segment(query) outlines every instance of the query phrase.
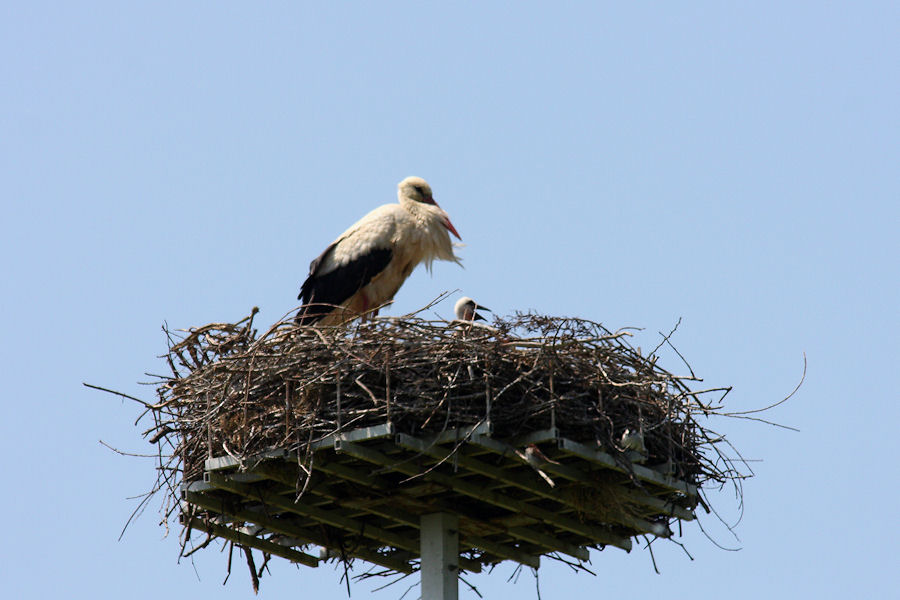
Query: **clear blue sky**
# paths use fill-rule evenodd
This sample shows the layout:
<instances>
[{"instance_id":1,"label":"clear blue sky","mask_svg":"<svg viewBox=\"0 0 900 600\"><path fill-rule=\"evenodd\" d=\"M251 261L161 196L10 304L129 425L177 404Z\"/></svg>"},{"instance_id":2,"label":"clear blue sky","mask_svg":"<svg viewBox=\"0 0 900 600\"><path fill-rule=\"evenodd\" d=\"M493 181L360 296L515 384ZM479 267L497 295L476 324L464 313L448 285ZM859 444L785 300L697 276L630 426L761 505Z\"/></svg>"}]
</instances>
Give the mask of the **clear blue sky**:
<instances>
[{"instance_id":1,"label":"clear blue sky","mask_svg":"<svg viewBox=\"0 0 900 600\"><path fill-rule=\"evenodd\" d=\"M801 434L736 421L715 423L754 463L738 542L707 521L719 542L743 550L722 552L690 524L683 537L695 561L670 544L657 545L658 576L646 551L594 553L595 579L549 564L540 574L544 600L586 597L683 598L885 597L896 588L898 412L898 226L900 222L900 8L896 2L661 3L471 4L404 3L52 3L6 2L0 9L0 165L4 392L0 444L5 463L2 489L4 598L245 598L253 594L242 564L223 589L225 557L213 551L178 566L176 536L164 540L154 505L117 541L134 501L154 480L153 462L116 456L97 441L140 453L150 448L133 425L137 407L80 387L83 380L152 399L145 372L161 371L162 322L177 328L242 317L256 304L264 324L291 310L309 262L345 227L379 204L394 201L397 181L410 174L426 177L463 237L465 270L448 263L415 273L397 297L394 314L421 306L444 290L459 289L502 314L527 309L646 329L634 342L648 348L681 317L675 344L710 385L734 385L728 405L738 411L770 404L793 389L808 355L808 380L796 396L769 416ZM261 597L345 598L337 570L297 570L280 561L262 582ZM533 579L526 574L510 589L511 565L472 579L487 597L535 597ZM725 491L712 500L733 517L734 497ZM373 596L396 599L401 587ZM363 584L353 597L371 597Z\"/></svg>"}]
</instances>

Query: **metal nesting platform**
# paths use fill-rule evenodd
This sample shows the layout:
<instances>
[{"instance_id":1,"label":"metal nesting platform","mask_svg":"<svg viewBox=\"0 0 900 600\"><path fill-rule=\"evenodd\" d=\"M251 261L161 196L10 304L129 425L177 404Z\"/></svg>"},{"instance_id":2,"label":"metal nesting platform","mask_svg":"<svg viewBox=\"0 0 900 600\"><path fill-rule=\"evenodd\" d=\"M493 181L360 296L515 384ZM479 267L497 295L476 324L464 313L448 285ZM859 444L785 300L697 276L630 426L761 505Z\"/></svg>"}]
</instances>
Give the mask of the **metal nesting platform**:
<instances>
[{"instance_id":1,"label":"metal nesting platform","mask_svg":"<svg viewBox=\"0 0 900 600\"><path fill-rule=\"evenodd\" d=\"M557 553L585 562L591 549L613 546L630 552L633 536L644 534L666 537L673 519L692 520L699 501L697 487L669 476L664 466L651 467L638 464L639 455L617 458L601 449L561 437L555 428L510 440L493 439L487 424L420 438L401 433L389 424L335 434L312 444L301 456L276 450L243 462L229 456L207 459L203 479L182 486L183 516L190 528L305 565L314 566L324 557L357 558L403 574L422 569L423 585L433 569L432 585L455 586L458 571L479 572L483 566L509 560L537 569L542 555ZM323 548L317 557L306 552L310 545ZM429 592L422 597L453 597L455 593L444 595Z\"/></svg>"}]
</instances>

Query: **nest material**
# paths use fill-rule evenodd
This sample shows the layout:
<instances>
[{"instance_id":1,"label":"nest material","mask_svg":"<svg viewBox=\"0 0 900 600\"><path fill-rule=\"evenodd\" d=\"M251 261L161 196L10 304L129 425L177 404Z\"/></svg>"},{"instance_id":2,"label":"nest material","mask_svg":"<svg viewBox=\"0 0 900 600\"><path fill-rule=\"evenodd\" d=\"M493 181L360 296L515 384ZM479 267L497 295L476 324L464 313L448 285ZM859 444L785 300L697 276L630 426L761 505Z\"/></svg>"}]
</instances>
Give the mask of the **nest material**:
<instances>
[{"instance_id":1,"label":"nest material","mask_svg":"<svg viewBox=\"0 0 900 600\"><path fill-rule=\"evenodd\" d=\"M600 324L581 319L522 314L494 321L493 328L458 322L430 321L414 316L382 318L346 327L299 327L290 319L278 322L261 335L253 327L254 312L235 324L215 323L183 332L167 332L170 342L166 359L173 373L157 382L158 403L146 406L155 423L144 434L159 447L158 481L146 500L159 490L166 494L164 523L184 506L180 501L185 484L203 479L206 459L227 456L243 464L274 449L299 458L301 470L310 473L313 443L336 433L390 423L394 431L421 438L447 430L490 424L492 438L515 444L523 435L554 428L558 436L603 450L627 469L636 456L621 445L625 428L642 433L646 452L641 461L693 486L733 484L740 498L741 480L749 476L717 447L724 438L698 424L699 418L720 413L704 399L709 393L724 395L730 388L691 390L696 376L676 376L657 365L656 349L646 356L629 344L630 330L610 331ZM595 489L572 487L560 490L569 505L626 536L633 535L634 518L648 515L619 485L619 475L594 471ZM298 478L295 491L301 496L306 486ZM186 524L182 554L192 527ZM377 545L367 550L374 558L380 556Z\"/></svg>"},{"instance_id":2,"label":"nest material","mask_svg":"<svg viewBox=\"0 0 900 600\"><path fill-rule=\"evenodd\" d=\"M627 343L628 331L613 332L589 320L520 314L495 321L493 328L475 327L457 322L429 321L417 317L377 319L348 328L298 327L290 320L280 322L258 337L251 316L236 324L215 323L188 331L180 340L173 334L167 358L173 373L158 386L160 401L152 407L156 426L147 432L153 441L170 446L170 464L162 465L168 487L177 498L177 484L201 479L206 458L227 455L241 459L274 449L303 452L309 444L335 432L391 422L399 432L420 435L490 421L495 437L506 439L555 426L562 437L595 445L614 455L625 455L620 439L626 428L642 431L650 465L666 463L672 476L699 486L711 480L720 483L736 478L734 472L720 470L712 435L700 426L695 417L709 410L685 382L695 378L672 375Z\"/></svg>"}]
</instances>

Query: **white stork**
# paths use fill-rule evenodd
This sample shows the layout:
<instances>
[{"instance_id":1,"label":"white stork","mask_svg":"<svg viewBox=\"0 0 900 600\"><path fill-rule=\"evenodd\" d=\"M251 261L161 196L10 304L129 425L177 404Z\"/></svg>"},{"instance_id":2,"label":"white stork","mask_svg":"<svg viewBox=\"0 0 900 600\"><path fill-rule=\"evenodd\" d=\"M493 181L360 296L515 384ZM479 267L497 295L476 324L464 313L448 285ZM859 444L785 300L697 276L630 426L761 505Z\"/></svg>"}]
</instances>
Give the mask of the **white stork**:
<instances>
[{"instance_id":1,"label":"white stork","mask_svg":"<svg viewBox=\"0 0 900 600\"><path fill-rule=\"evenodd\" d=\"M478 305L475 301L468 297L463 296L457 301L454 308L456 319L463 321L468 321L472 322L478 320L486 320L483 316L477 313L478 309L490 312L490 309L482 305Z\"/></svg>"},{"instance_id":2,"label":"white stork","mask_svg":"<svg viewBox=\"0 0 900 600\"><path fill-rule=\"evenodd\" d=\"M377 313L379 307L391 301L401 286L418 264L424 262L429 272L434 259L461 262L454 253L449 234L461 239L446 213L435 203L429 183L418 177L408 177L398 184L398 204L388 204L376 208L344 232L311 263L308 277L303 283L298 297L304 304L296 319L298 324L305 325L316 323L327 325L337 324L365 314Z\"/></svg>"}]
</instances>

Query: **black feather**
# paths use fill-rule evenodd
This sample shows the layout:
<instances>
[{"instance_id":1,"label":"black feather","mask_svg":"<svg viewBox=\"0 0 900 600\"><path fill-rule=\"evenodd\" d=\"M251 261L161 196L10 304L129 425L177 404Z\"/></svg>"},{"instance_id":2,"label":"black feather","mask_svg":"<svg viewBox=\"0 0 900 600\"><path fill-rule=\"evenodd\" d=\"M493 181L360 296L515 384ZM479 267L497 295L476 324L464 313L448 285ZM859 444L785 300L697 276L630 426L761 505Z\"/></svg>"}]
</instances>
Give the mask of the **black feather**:
<instances>
[{"instance_id":1,"label":"black feather","mask_svg":"<svg viewBox=\"0 0 900 600\"><path fill-rule=\"evenodd\" d=\"M394 254L390 248L377 248L325 274L318 274L319 267L325 259L335 248L336 243L330 246L311 263L309 275L302 285L298 299L302 300L304 306L297 315L296 322L301 325L310 325L320 320L372 280L375 276L386 268Z\"/></svg>"}]
</instances>

